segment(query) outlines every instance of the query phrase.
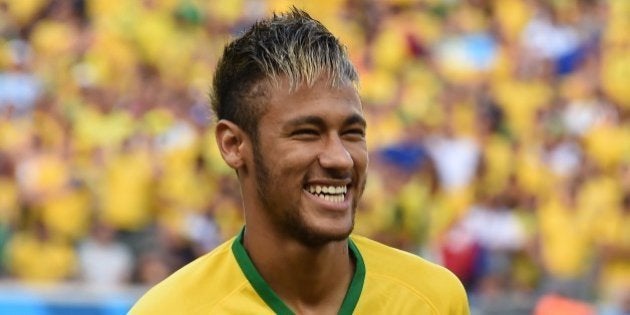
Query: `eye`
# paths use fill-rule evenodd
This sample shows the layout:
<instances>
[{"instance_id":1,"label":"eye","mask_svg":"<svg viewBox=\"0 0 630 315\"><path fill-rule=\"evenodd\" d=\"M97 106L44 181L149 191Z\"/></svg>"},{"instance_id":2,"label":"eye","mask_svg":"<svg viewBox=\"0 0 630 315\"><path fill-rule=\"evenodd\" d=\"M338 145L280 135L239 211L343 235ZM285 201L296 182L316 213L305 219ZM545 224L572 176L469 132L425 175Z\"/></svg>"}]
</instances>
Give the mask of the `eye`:
<instances>
[{"instance_id":1,"label":"eye","mask_svg":"<svg viewBox=\"0 0 630 315\"><path fill-rule=\"evenodd\" d=\"M315 129L309 128L305 128L301 129L297 129L291 133L291 137L299 139L308 139L315 138L319 136L319 131Z\"/></svg>"},{"instance_id":2,"label":"eye","mask_svg":"<svg viewBox=\"0 0 630 315\"><path fill-rule=\"evenodd\" d=\"M352 140L361 140L365 139L365 129L361 128L353 128L346 130L343 134L344 136L349 138Z\"/></svg>"}]
</instances>

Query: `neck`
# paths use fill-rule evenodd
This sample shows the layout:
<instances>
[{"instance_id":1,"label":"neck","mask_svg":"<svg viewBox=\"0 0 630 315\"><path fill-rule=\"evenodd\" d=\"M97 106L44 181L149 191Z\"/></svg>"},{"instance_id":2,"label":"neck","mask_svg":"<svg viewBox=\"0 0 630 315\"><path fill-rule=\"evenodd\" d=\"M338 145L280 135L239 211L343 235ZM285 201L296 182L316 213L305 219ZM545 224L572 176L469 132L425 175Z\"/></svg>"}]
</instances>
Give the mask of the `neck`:
<instances>
[{"instance_id":1,"label":"neck","mask_svg":"<svg viewBox=\"0 0 630 315\"><path fill-rule=\"evenodd\" d=\"M336 313L341 305L354 273L354 262L349 252L347 241L331 242L318 247L309 247L293 239L288 239L272 232L267 229L260 229L255 225L247 226L243 240L244 246L256 268L275 293L290 307L299 313Z\"/></svg>"}]
</instances>

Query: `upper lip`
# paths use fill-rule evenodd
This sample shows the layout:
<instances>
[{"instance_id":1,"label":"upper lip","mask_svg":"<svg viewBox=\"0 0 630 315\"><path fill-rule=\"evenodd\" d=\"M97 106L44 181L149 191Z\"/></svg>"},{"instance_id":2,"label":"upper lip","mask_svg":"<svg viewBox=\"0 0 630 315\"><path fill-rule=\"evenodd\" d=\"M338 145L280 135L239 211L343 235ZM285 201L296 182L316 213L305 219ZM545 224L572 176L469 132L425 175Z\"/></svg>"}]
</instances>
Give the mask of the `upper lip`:
<instances>
[{"instance_id":1,"label":"upper lip","mask_svg":"<svg viewBox=\"0 0 630 315\"><path fill-rule=\"evenodd\" d=\"M305 186L317 185L326 186L350 186L353 180L347 179L340 180L336 179L322 179L320 180L311 180L307 182L306 182Z\"/></svg>"}]
</instances>

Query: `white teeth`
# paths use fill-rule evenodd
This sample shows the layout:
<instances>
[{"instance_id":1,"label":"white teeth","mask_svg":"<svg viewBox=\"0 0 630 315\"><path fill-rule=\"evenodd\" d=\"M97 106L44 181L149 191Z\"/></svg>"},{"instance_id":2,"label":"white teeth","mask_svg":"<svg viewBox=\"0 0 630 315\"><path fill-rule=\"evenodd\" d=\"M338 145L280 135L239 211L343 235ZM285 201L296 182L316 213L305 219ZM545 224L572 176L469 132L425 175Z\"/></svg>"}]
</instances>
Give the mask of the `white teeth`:
<instances>
[{"instance_id":1,"label":"white teeth","mask_svg":"<svg viewBox=\"0 0 630 315\"><path fill-rule=\"evenodd\" d=\"M329 202L342 203L345 199L345 195L347 191L347 186L343 185L344 186L332 186L310 185L305 190L310 193Z\"/></svg>"},{"instance_id":2,"label":"white teeth","mask_svg":"<svg viewBox=\"0 0 630 315\"><path fill-rule=\"evenodd\" d=\"M316 193L317 194L321 193L334 194L346 193L347 191L347 187L345 186L328 186L312 185L314 186L309 186L307 190L312 193Z\"/></svg>"}]
</instances>

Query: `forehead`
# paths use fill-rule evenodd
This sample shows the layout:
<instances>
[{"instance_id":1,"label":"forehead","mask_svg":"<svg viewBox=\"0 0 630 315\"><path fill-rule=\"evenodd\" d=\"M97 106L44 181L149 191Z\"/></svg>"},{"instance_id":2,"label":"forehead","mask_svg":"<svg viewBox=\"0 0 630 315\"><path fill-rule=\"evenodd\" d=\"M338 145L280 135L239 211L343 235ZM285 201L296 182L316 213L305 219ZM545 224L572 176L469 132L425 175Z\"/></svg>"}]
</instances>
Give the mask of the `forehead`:
<instances>
[{"instance_id":1,"label":"forehead","mask_svg":"<svg viewBox=\"0 0 630 315\"><path fill-rule=\"evenodd\" d=\"M348 116L354 116L358 115L363 117L362 105L355 86L351 83L347 83L333 87L326 79L319 79L311 86L303 84L292 90L287 80L279 80L278 84L269 84L267 95L268 99L264 113L261 119L261 123L282 123L283 121L302 116L318 116L329 119L339 118L344 119Z\"/></svg>"}]
</instances>

